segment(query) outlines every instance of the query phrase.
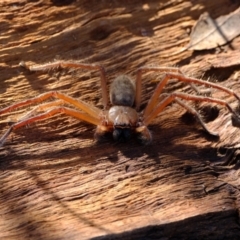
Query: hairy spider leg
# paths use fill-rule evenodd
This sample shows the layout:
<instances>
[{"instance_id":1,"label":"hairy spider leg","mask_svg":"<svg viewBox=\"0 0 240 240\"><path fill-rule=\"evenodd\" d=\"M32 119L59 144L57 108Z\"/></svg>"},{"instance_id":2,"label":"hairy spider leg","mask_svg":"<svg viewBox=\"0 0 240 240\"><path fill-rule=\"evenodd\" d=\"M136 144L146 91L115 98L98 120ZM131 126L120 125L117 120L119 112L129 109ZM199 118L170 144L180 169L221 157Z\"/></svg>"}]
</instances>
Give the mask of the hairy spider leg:
<instances>
[{"instance_id":1,"label":"hairy spider leg","mask_svg":"<svg viewBox=\"0 0 240 240\"><path fill-rule=\"evenodd\" d=\"M44 103L40 105L37 106L31 110L26 114L22 116L21 117L18 121L21 121L34 116L35 115L40 112L42 112L54 107L58 106L62 106L64 103L64 101L62 100L58 100L56 101Z\"/></svg>"},{"instance_id":2,"label":"hairy spider leg","mask_svg":"<svg viewBox=\"0 0 240 240\"><path fill-rule=\"evenodd\" d=\"M147 115L144 121L145 126L146 126L161 112L162 112L165 107L178 98L180 98L186 100L202 101L207 102L211 102L219 104L224 106L228 108L229 111L237 116L239 115L230 107L230 105L225 101L208 97L191 95L189 94L175 92L175 93L170 94L166 94L166 96L155 108L148 116ZM215 136L217 136L219 135L208 130L204 124L203 125L200 116L196 115L194 115L197 116L204 129L208 131L207 132ZM181 104L178 99L177 102L177 103L186 108L186 109L191 111L191 109L185 104Z\"/></svg>"},{"instance_id":3,"label":"hairy spider leg","mask_svg":"<svg viewBox=\"0 0 240 240\"><path fill-rule=\"evenodd\" d=\"M34 98L28 99L24 101L14 104L8 107L4 108L0 110L0 115L7 112L11 111L17 108L30 105L34 103L38 103L50 98L53 97L57 99L60 99L69 104L71 104L78 108L87 113L93 117L98 118L99 114L100 114L101 110L84 102L79 100L75 100L75 99L64 94L60 92L56 91L49 91L51 92L44 93Z\"/></svg>"},{"instance_id":4,"label":"hairy spider leg","mask_svg":"<svg viewBox=\"0 0 240 240\"><path fill-rule=\"evenodd\" d=\"M25 119L12 125L7 131L0 139L0 146L2 146L7 138L11 132L19 128L27 125L33 122L42 120L47 119L59 113L65 114L90 123L96 125L102 124L101 123L100 119L97 118L85 113L82 113L73 109L65 107L57 107L52 109L51 109L44 113L27 119Z\"/></svg>"},{"instance_id":5,"label":"hairy spider leg","mask_svg":"<svg viewBox=\"0 0 240 240\"><path fill-rule=\"evenodd\" d=\"M141 103L142 85L142 74L148 72L164 72L165 74L169 72L174 73L176 73L185 77L183 73L179 68L175 67L142 67L137 70L136 83L136 89L135 102L136 108L138 111ZM198 89L194 83L190 82L188 82L191 87L196 93L201 94L206 94L208 95L212 92L208 89L206 90Z\"/></svg>"},{"instance_id":6,"label":"hairy spider leg","mask_svg":"<svg viewBox=\"0 0 240 240\"><path fill-rule=\"evenodd\" d=\"M190 78L182 75L171 73L167 73L163 79L158 85L148 103L144 111L144 118L148 118L148 117L155 107L159 96L161 93L164 87L167 83L169 79L176 79L183 82L198 84L218 89L229 94L230 96L234 96L239 102L240 100L240 99L238 95L233 91L220 85L202 80L194 78ZM196 97L196 100L213 102L227 106L229 106L225 101L221 101L213 98L204 97L200 97L197 99ZM188 95L186 96L192 96L190 95L186 94ZM219 102L224 102L223 104Z\"/></svg>"},{"instance_id":7,"label":"hairy spider leg","mask_svg":"<svg viewBox=\"0 0 240 240\"><path fill-rule=\"evenodd\" d=\"M104 67L100 65L94 64L87 64L79 63L64 61L58 61L50 63L30 66L28 66L24 63L26 62L21 62L20 65L21 66L31 71L44 71L54 69L81 69L92 70L96 70L100 71L101 84L102 94L102 98L104 109L108 109L109 105L108 95L107 88L107 82L106 73Z\"/></svg>"},{"instance_id":8,"label":"hairy spider leg","mask_svg":"<svg viewBox=\"0 0 240 240\"><path fill-rule=\"evenodd\" d=\"M177 103L184 108L193 115L195 116L195 117L199 122L205 131L210 135L217 137L219 137L219 134L215 132L210 131L205 124L202 119L199 113L193 108L179 99L177 98L174 99L176 103Z\"/></svg>"}]
</instances>

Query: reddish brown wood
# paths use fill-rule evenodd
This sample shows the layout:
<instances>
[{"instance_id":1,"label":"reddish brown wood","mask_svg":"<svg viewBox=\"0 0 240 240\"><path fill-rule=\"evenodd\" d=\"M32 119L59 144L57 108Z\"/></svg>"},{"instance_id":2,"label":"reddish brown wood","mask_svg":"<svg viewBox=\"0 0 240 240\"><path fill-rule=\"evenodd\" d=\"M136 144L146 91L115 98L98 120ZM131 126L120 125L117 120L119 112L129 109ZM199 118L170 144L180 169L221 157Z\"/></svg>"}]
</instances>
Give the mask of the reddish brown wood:
<instances>
[{"instance_id":1,"label":"reddish brown wood","mask_svg":"<svg viewBox=\"0 0 240 240\"><path fill-rule=\"evenodd\" d=\"M196 106L205 116L205 121L215 119L207 124L210 129L220 133L220 140L209 138L189 114L175 103L158 116L150 127L153 134L153 143L149 146L141 146L133 139L127 143L116 144L109 138L105 142L97 144L93 141L94 127L64 116L56 116L46 121L37 123L17 131L10 136L4 147L0 148L1 185L0 204L0 234L2 239L110 239L208 239L237 239L239 235L239 176L239 128L232 126L231 117L226 109L206 103ZM39 1L17 1L7 0L0 3L1 14L0 55L0 106L5 107L15 102L29 98L50 90L59 90L73 97L82 99L98 107L102 107L99 72L76 71L72 72L31 73L17 66L21 60L30 63L44 63L59 59L101 64L106 67L109 83L118 73L126 73L135 78L136 68L147 65L162 66L180 66L182 71L190 76L217 79L219 83L240 93L239 74L239 65L229 66L217 65L216 55L222 61L221 54L216 51L200 52L185 51L174 55L189 42L189 31L201 14L207 10L213 18L233 11L239 6L233 1L223 0L217 1L166 1L100 1L99 5L94 0L82 1ZM156 74L145 74L143 84L143 107L162 76ZM8 123L25 113L23 108L0 117L0 131L2 135L8 129ZM167 86L166 91L182 90L187 93L193 91L187 86L174 81ZM235 108L238 104L234 99L216 90L212 94L216 97L226 100ZM238 37L228 46L224 47L225 53L231 54L231 49L240 50L240 41Z\"/></svg>"}]
</instances>

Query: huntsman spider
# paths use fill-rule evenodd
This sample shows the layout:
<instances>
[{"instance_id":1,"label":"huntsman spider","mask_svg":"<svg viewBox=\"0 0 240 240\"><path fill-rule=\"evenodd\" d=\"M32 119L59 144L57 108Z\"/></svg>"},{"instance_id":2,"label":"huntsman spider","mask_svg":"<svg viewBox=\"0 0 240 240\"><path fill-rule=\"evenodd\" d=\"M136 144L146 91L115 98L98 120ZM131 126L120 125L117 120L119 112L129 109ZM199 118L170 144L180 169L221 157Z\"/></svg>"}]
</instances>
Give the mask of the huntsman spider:
<instances>
[{"instance_id":1,"label":"huntsman spider","mask_svg":"<svg viewBox=\"0 0 240 240\"><path fill-rule=\"evenodd\" d=\"M10 127L0 140L0 145L3 145L6 139L12 131L36 121L41 121L49 118L57 114L64 114L92 124L96 126L95 138L100 139L106 132L111 132L114 140L128 140L134 132L137 136L138 140L143 144L149 144L152 139L148 126L156 116L164 110L164 108L174 101L181 106L194 115L206 132L217 137L218 134L209 130L201 118L200 114L192 107L186 103L187 100L216 103L224 106L232 113L238 117L238 115L226 101L219 99L201 95L187 94L182 92L162 93L163 89L170 79L174 79L189 84L194 90L198 92L196 85L201 85L217 89L235 97L240 102L239 96L233 91L217 84L195 78L185 76L179 68L161 67L142 67L137 70L136 80L134 81L126 75L120 75L115 78L110 86L109 97L108 100L107 81L105 70L101 65L80 63L64 61L58 61L52 63L28 66L23 62L19 64L31 71L45 71L53 69L77 69L96 70L100 72L103 109L100 109L85 102L71 97L58 91L50 91L33 98L25 100L4 108L0 109L0 115L7 113L15 109L33 104L38 104L50 98L54 98L57 100L38 105L26 115ZM142 74L147 72L163 72L164 76L157 86L143 111L139 111L141 100ZM162 101L158 100L160 94ZM69 107L64 106L67 103Z\"/></svg>"}]
</instances>

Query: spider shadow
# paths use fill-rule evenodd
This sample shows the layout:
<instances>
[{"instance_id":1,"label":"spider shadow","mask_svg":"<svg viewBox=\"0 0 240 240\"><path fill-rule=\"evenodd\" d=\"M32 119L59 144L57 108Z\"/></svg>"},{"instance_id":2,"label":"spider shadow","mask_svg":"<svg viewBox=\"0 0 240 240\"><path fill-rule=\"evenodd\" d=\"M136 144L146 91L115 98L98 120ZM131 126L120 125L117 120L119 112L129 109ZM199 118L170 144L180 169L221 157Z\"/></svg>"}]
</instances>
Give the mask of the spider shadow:
<instances>
[{"instance_id":1,"label":"spider shadow","mask_svg":"<svg viewBox=\"0 0 240 240\"><path fill-rule=\"evenodd\" d=\"M191 137L195 137L204 138L202 130L195 129L192 125L187 125L184 130L176 123L168 129L165 125L161 126L157 123L150 126L150 130L153 134L153 141L151 145L145 146L140 146L134 137L128 142L122 143L117 143L113 142L111 137L106 138L105 142L96 143L94 142L87 146L76 148L77 142L81 143L92 138L94 128L88 126L87 131L80 131L80 133L70 133L68 138L73 137L73 141L69 143L65 140L67 136L59 135L59 131L50 133L50 137L45 135L40 139L38 138L37 146L48 143L50 147L49 151L45 152L33 151L23 155L13 148L11 154L6 155L3 160L5 167L1 162L1 169L20 170L26 169L30 177L31 177L43 191L47 195L51 196L51 198L59 207L63 209L80 222L100 230L107 234L106 239L111 236L116 237L127 236L132 233L127 232L122 235L113 235L109 230L94 222L88 219L82 214L75 212L68 203L61 198L61 194L50 188L40 176L41 170L51 170L48 172L60 171L59 177L64 176L64 172L69 173L69 169L79 168L92 162L89 168L93 171L97 169L96 165L100 164L99 159L104 162L108 161L120 167L122 175L131 171L137 171L146 168L153 168L158 169L162 162L167 156L176 161L176 165L187 160L189 164L184 163L177 167L186 174L190 174L192 170L190 162L193 161L200 163L207 161L213 162L222 158L216 156L216 149L211 147L201 148L193 144L185 142L181 142L181 139L189 136L189 131ZM46 165L40 165L38 160L35 166L28 167L28 161L35 161L35 159L49 159L52 164ZM169 178L169 183L178 181L177 176L173 179ZM21 205L14 208L21 213ZM57 146L61 144L64 147L60 149ZM112 174L110 168L106 174ZM35 136L43 133L40 130ZM27 144L34 141L32 138ZM4 195L12 193L4 192ZM72 142L75 142L75 146L73 146ZM19 160L17 164L15 160ZM31 133L26 134L31 136ZM91 175L91 172L86 173ZM81 193L79 197L81 200Z\"/></svg>"},{"instance_id":2,"label":"spider shadow","mask_svg":"<svg viewBox=\"0 0 240 240\"><path fill-rule=\"evenodd\" d=\"M51 166L46 165L42 166L37 165L33 168L40 169L57 169L65 167L64 159L68 160L73 159L67 162L67 166L74 166L80 163L82 164L97 161L97 159L106 159L110 162L115 163L121 162L123 157L123 162L127 160L130 164L142 158L153 160L155 164L159 165L164 156L168 155L175 159L183 160L190 156L197 161L201 161L202 157L208 155L211 148L205 149L199 149L193 145L175 143L174 139L186 136L184 133L181 135L174 132L168 131L168 136L162 137L161 134L165 131L161 131L158 126L152 126L150 130L158 129L159 132L153 136L154 138L153 142L149 145L145 146L139 144L136 139L132 138L129 142L114 142L110 135L104 142L97 142L93 140L89 146L79 147L78 149L78 139L81 139L81 142L88 141L93 138L93 129L81 133L80 135L76 134L70 134L67 139L72 138L71 143L75 142L74 144L64 143L67 137L62 135L59 136L58 133L52 133L48 136L41 136L43 133L34 129L34 134L29 138L31 132L19 139L12 140L14 144L13 146L18 144L18 140L25 143L24 145L28 144L35 145L34 141L38 135L37 145L41 146L41 141L45 146L47 142L49 146L48 151L34 151L24 152L24 154L20 154L19 151L7 144L5 145L3 153L0 153L0 157L4 159L1 165L5 169L21 169L23 160L34 161L34 159L51 159ZM10 162L14 160L22 160L13 166ZM214 149L212 149L212 159L214 159ZM26 133L26 130L22 130L21 134ZM190 149L187 152L191 154L186 154L186 149ZM62 148L56 147L58 145L62 145ZM59 163L59 159L63 160Z\"/></svg>"}]
</instances>

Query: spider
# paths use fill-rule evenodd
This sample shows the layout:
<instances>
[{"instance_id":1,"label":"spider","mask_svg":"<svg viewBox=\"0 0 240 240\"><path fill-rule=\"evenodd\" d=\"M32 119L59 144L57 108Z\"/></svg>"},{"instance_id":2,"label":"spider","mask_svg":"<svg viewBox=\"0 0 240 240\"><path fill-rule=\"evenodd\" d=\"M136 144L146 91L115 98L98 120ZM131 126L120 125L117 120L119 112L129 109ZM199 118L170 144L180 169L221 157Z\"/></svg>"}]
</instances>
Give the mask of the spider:
<instances>
[{"instance_id":1,"label":"spider","mask_svg":"<svg viewBox=\"0 0 240 240\"><path fill-rule=\"evenodd\" d=\"M180 92L166 93L162 93L163 88L167 83L169 79L175 79L179 81L187 83L197 92L199 91L195 84L202 85L220 90L228 94L233 96L240 101L239 96L233 91L220 85L195 78L191 78L184 75L179 68L161 67L142 67L137 70L136 79L134 82L128 75L120 75L116 77L110 86L109 96L110 104L108 99L107 80L105 70L101 65L80 63L65 61L58 61L50 63L30 66L27 66L23 61L19 65L31 71L44 71L54 69L75 69L98 70L100 73L103 108L102 110L83 101L75 99L58 91L52 91L44 93L36 97L22 101L0 110L0 115L9 112L17 108L30 105L34 103L39 103L52 97L56 99L55 101L40 104L18 121L12 125L0 139L0 145L3 145L6 139L12 131L36 121L47 119L57 114L61 113L87 122L96 125L95 138L99 139L107 133L111 132L114 140L128 140L134 132L137 136L138 140L143 144L149 144L152 139L148 126L157 115L164 110L165 107L174 101L194 115L207 133L218 137L218 133L212 132L208 129L197 111L182 100L187 100L217 103L226 107L229 111L237 116L237 114L226 101L219 99L206 96L188 94ZM163 78L159 83L153 93L147 105L143 111L139 111L141 100L141 87L142 74L146 72L162 72L165 74ZM63 106L65 104L71 105L76 109ZM158 103L160 94L162 100Z\"/></svg>"}]
</instances>

